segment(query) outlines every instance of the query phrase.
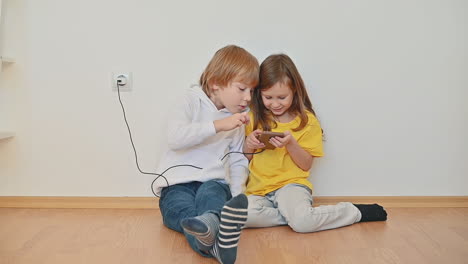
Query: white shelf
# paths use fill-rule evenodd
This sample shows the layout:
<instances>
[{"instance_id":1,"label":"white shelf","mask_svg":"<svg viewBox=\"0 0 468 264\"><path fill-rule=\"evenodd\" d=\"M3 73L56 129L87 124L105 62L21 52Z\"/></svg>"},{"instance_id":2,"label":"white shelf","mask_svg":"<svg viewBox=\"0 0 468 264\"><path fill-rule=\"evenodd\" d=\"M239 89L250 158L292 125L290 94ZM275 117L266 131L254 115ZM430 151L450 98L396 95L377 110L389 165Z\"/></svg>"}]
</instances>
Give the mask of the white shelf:
<instances>
[{"instance_id":1,"label":"white shelf","mask_svg":"<svg viewBox=\"0 0 468 264\"><path fill-rule=\"evenodd\" d=\"M0 66L0 72L4 66L11 64L15 62L13 58L10 57L0 56L1 65Z\"/></svg>"},{"instance_id":2,"label":"white shelf","mask_svg":"<svg viewBox=\"0 0 468 264\"><path fill-rule=\"evenodd\" d=\"M3 61L1 62L5 64L14 63L14 59L10 57L0 56L0 60Z\"/></svg>"},{"instance_id":3,"label":"white shelf","mask_svg":"<svg viewBox=\"0 0 468 264\"><path fill-rule=\"evenodd\" d=\"M12 132L10 132L0 131L0 140L8 138L15 136L16 135Z\"/></svg>"}]
</instances>

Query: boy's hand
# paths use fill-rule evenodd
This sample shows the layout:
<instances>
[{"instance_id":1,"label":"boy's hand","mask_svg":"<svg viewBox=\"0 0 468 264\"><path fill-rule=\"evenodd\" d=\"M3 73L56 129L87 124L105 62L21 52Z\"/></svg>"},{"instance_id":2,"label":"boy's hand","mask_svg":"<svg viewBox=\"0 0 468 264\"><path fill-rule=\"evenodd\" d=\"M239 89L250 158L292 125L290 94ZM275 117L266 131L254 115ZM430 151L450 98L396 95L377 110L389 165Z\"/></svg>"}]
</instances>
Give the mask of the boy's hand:
<instances>
[{"instance_id":1,"label":"boy's hand","mask_svg":"<svg viewBox=\"0 0 468 264\"><path fill-rule=\"evenodd\" d=\"M262 132L262 130L258 129L257 129L247 136L245 143L248 149L252 149L252 150L264 148L265 146L265 144L259 141L258 137Z\"/></svg>"},{"instance_id":2,"label":"boy's hand","mask_svg":"<svg viewBox=\"0 0 468 264\"><path fill-rule=\"evenodd\" d=\"M270 143L276 147L279 148L281 148L289 144L296 142L295 138L292 135L290 131L286 131L284 132L285 136L283 137L274 137L270 138Z\"/></svg>"},{"instance_id":3,"label":"boy's hand","mask_svg":"<svg viewBox=\"0 0 468 264\"><path fill-rule=\"evenodd\" d=\"M247 112L242 112L244 113L237 113L223 119L213 121L216 131L216 132L227 131L229 131L236 128L249 123L249 117Z\"/></svg>"}]
</instances>

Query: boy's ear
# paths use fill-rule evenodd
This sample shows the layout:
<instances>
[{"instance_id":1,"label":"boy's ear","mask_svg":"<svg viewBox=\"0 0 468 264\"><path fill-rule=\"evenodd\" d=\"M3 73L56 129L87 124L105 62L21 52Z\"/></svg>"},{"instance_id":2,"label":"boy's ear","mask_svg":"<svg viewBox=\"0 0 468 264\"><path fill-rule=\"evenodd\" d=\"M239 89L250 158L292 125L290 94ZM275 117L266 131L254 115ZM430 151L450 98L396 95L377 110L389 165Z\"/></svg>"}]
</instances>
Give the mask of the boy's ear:
<instances>
[{"instance_id":1,"label":"boy's ear","mask_svg":"<svg viewBox=\"0 0 468 264\"><path fill-rule=\"evenodd\" d=\"M220 90L220 86L218 84L214 83L212 83L211 87L212 85L212 90L217 91L215 90Z\"/></svg>"}]
</instances>

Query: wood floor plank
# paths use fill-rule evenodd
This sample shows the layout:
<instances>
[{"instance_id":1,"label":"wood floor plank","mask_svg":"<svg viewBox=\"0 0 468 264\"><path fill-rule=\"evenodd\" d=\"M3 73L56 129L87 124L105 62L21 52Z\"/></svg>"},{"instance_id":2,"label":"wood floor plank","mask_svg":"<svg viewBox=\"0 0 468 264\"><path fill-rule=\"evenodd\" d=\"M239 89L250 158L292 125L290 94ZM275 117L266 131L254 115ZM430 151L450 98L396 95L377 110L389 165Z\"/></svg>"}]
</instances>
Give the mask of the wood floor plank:
<instances>
[{"instance_id":1,"label":"wood floor plank","mask_svg":"<svg viewBox=\"0 0 468 264\"><path fill-rule=\"evenodd\" d=\"M213 260L199 256L189 248L183 235L164 227L159 210L125 209L44 209L0 208L0 263L12 264L41 263L206 263L217 263ZM423 263L468 263L468 208L388 208L389 220L384 222L360 223L338 229L306 234L295 233L288 226L269 228L244 230L239 244L238 263Z\"/></svg>"},{"instance_id":2,"label":"wood floor plank","mask_svg":"<svg viewBox=\"0 0 468 264\"><path fill-rule=\"evenodd\" d=\"M159 199L155 197L93 197L55 196L0 196L0 208L64 208L97 208L120 209L159 209ZM314 206L334 204L341 202L351 202L357 204L377 203L387 208L410 207L468 207L468 196L314 196Z\"/></svg>"}]
</instances>

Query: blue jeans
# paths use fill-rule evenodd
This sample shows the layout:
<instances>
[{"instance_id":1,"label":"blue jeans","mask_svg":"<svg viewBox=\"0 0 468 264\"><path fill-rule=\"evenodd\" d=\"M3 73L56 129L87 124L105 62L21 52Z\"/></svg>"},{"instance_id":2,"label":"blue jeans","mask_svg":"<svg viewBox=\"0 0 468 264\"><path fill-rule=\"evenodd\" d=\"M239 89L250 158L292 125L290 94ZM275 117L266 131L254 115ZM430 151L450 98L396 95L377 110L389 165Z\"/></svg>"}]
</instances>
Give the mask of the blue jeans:
<instances>
[{"instance_id":1,"label":"blue jeans","mask_svg":"<svg viewBox=\"0 0 468 264\"><path fill-rule=\"evenodd\" d=\"M207 253L199 250L194 236L185 233L180 223L184 219L201 215L204 213L211 212L219 216L223 206L228 200L232 198L230 190L228 185L212 180L205 182L192 182L173 185L162 189L159 204L160 209L163 219L164 225L171 229L184 234L191 248L202 256L209 257Z\"/></svg>"}]
</instances>

